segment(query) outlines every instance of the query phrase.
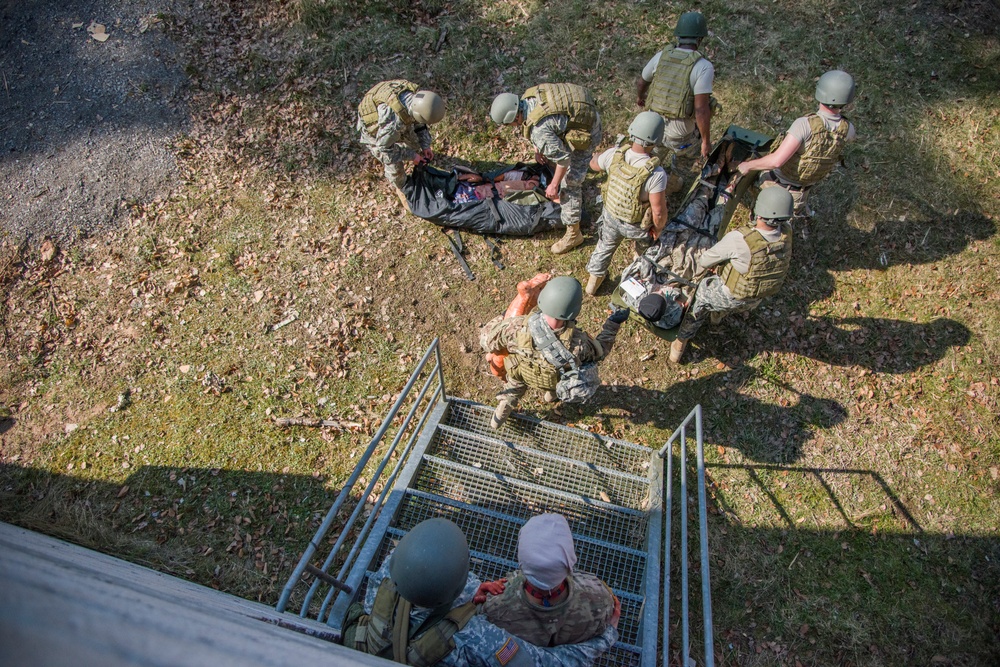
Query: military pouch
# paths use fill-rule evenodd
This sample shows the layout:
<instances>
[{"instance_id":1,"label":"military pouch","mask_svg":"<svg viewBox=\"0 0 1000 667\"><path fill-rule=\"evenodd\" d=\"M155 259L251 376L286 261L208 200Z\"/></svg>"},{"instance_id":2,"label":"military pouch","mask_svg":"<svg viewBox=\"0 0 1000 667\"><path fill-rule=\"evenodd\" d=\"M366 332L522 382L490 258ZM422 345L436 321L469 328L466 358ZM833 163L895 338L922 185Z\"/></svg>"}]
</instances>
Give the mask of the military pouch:
<instances>
[{"instance_id":1,"label":"military pouch","mask_svg":"<svg viewBox=\"0 0 1000 667\"><path fill-rule=\"evenodd\" d=\"M565 135L565 141L572 151L584 151L590 148L591 144L591 135L590 131L582 129L573 129L567 131Z\"/></svg>"},{"instance_id":2,"label":"military pouch","mask_svg":"<svg viewBox=\"0 0 1000 667\"><path fill-rule=\"evenodd\" d=\"M593 397L601 383L598 372L597 363L592 362L571 369L563 373L556 387L557 398L566 403L582 403Z\"/></svg>"}]
</instances>

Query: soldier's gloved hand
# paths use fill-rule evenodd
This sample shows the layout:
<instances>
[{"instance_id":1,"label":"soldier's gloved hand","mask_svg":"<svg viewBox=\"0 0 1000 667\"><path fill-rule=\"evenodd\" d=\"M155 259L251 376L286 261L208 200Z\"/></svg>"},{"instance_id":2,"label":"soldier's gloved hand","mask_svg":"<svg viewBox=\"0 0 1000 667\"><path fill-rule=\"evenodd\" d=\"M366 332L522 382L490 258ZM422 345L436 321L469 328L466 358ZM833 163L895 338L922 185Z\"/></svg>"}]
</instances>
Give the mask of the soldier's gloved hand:
<instances>
[{"instance_id":1,"label":"soldier's gloved hand","mask_svg":"<svg viewBox=\"0 0 1000 667\"><path fill-rule=\"evenodd\" d=\"M492 582L482 582L472 600L476 604L481 604L486 601L488 595L499 595L504 592L507 579L503 578Z\"/></svg>"},{"instance_id":2,"label":"soldier's gloved hand","mask_svg":"<svg viewBox=\"0 0 1000 667\"><path fill-rule=\"evenodd\" d=\"M620 324L624 323L630 317L630 310L627 308L614 308L607 319L610 321Z\"/></svg>"}]
</instances>

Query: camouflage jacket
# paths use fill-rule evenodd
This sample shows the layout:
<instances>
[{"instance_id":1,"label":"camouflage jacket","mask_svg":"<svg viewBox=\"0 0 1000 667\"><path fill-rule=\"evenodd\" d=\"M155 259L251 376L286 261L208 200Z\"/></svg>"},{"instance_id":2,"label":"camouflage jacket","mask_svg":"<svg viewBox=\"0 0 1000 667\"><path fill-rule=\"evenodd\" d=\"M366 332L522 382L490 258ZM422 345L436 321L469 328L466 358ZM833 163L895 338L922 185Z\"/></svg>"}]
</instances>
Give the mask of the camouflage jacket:
<instances>
[{"instance_id":1,"label":"camouflage jacket","mask_svg":"<svg viewBox=\"0 0 1000 667\"><path fill-rule=\"evenodd\" d=\"M489 622L486 617L481 614L476 616L460 631L452 637L456 648L438 664L447 667L590 667L596 659L611 648L618 639L618 631L609 625L603 633L583 643L547 648L536 647L514 636ZM369 581L364 602L364 611L370 614L378 587L389 575L389 556ZM466 586L453 603L453 607L463 604L472 599L480 583L479 579L470 572ZM410 617L411 628L420 624L432 610L414 607Z\"/></svg>"},{"instance_id":2,"label":"camouflage jacket","mask_svg":"<svg viewBox=\"0 0 1000 667\"><path fill-rule=\"evenodd\" d=\"M495 353L505 352L514 355L528 356L544 362L540 352L532 347L525 347L518 344L518 334L527 327L528 314L504 319L501 315L484 325L479 342L485 351ZM576 357L577 363L581 365L591 362L599 362L609 354L614 344L620 325L614 322L606 321L600 334L595 338L573 325L572 336L569 343L564 343L569 351ZM564 337L565 328L553 332L562 340Z\"/></svg>"},{"instance_id":3,"label":"camouflage jacket","mask_svg":"<svg viewBox=\"0 0 1000 667\"><path fill-rule=\"evenodd\" d=\"M504 593L489 598L482 609L491 623L537 646L557 646L585 641L603 632L614 610L614 601L610 590L598 576L580 571L568 577L568 597L550 607L542 607L532 603L523 588L524 577L520 570L509 574Z\"/></svg>"}]
</instances>

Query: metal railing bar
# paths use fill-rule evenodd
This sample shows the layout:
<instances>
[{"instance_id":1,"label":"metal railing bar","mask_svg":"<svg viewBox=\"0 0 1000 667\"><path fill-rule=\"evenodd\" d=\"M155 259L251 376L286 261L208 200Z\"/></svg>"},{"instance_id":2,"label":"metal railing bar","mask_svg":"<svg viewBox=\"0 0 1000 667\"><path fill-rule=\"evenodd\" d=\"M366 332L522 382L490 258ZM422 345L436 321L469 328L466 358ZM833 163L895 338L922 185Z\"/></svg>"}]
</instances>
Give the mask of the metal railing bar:
<instances>
[{"instance_id":1,"label":"metal railing bar","mask_svg":"<svg viewBox=\"0 0 1000 667\"><path fill-rule=\"evenodd\" d=\"M336 516L349 496L368 461L391 425L392 421L425 367L432 353L437 352L438 365L440 371L440 353L438 349L438 340L436 337L411 375L381 426L368 445L357 466L341 490L317 531L309 543L283 590L276 608L280 612L284 611L294 588L300 580L307 564L318 549L318 544L329 530ZM304 604L299 617L307 617L308 604Z\"/></svg>"},{"instance_id":2,"label":"metal railing bar","mask_svg":"<svg viewBox=\"0 0 1000 667\"><path fill-rule=\"evenodd\" d=\"M714 648L709 558L707 514L707 493L705 479L705 467L703 433L702 411L700 403L694 408L697 414L695 419L696 433L698 489L700 546L701 564L701 575L704 639L705 667L714 667Z\"/></svg>"},{"instance_id":3,"label":"metal railing bar","mask_svg":"<svg viewBox=\"0 0 1000 667\"><path fill-rule=\"evenodd\" d=\"M670 446L677 438L683 434L685 428L695 416L695 411L700 407L700 403L696 408L697 409L691 411L684 420L677 428L670 437L665 445L659 450L658 455L662 458L664 457Z\"/></svg>"},{"instance_id":4,"label":"metal railing bar","mask_svg":"<svg viewBox=\"0 0 1000 667\"><path fill-rule=\"evenodd\" d=\"M688 546L688 502L687 479L687 442L686 429L691 415L680 426L680 436L679 440L681 451L680 463L681 505L680 519L681 537L681 554L682 620L682 664L686 666L690 664L689 592L689 582L688 565L689 561Z\"/></svg>"},{"instance_id":5,"label":"metal railing bar","mask_svg":"<svg viewBox=\"0 0 1000 667\"><path fill-rule=\"evenodd\" d=\"M667 468L666 477L665 544L664 548L665 556L664 574L665 586L662 623L663 635L663 667L669 667L669 631L671 575L670 577L671 565L673 494L673 454L667 457ZM664 449L671 447L673 441L668 441ZM663 448L658 455L663 458Z\"/></svg>"}]
</instances>

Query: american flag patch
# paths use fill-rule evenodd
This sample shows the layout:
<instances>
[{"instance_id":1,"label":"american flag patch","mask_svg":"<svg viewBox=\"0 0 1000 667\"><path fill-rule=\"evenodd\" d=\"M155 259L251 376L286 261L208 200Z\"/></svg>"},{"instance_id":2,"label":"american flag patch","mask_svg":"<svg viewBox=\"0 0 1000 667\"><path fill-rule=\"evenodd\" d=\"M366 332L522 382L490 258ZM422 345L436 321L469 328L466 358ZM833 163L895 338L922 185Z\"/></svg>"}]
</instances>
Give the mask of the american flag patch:
<instances>
[{"instance_id":1,"label":"american flag patch","mask_svg":"<svg viewBox=\"0 0 1000 667\"><path fill-rule=\"evenodd\" d=\"M508 638L504 645L495 653L496 657L501 665L507 665L513 658L519 649L518 643L512 638Z\"/></svg>"}]
</instances>

